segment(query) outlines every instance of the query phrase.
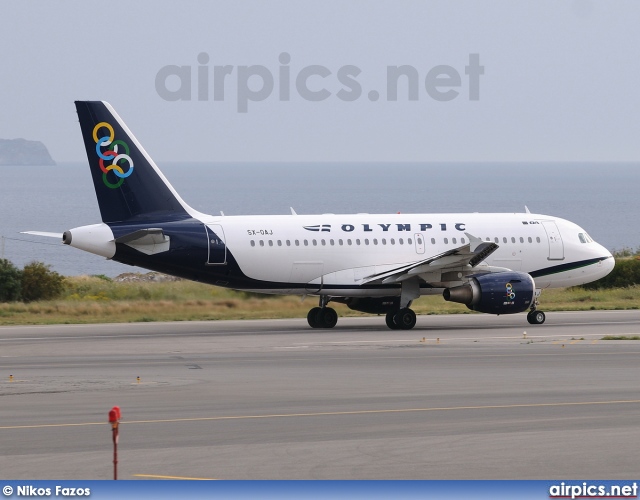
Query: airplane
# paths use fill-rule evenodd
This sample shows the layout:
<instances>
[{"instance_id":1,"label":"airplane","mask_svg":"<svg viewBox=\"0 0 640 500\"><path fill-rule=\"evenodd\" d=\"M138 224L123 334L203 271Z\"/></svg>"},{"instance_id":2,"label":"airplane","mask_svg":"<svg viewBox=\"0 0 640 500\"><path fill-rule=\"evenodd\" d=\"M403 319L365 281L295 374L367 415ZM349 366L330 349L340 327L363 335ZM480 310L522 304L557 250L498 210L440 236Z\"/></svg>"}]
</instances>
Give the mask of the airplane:
<instances>
[{"instance_id":1,"label":"airplane","mask_svg":"<svg viewBox=\"0 0 640 500\"><path fill-rule=\"evenodd\" d=\"M242 291L318 297L318 306L311 309L306 319L311 328L334 328L339 318L329 302L346 304L350 309L385 316L387 326L393 330L410 330L416 325L416 314L409 306L421 295L441 294L445 300L465 304L470 310L497 315L526 312L529 324L543 324L546 314L538 308L542 289L580 285L606 276L615 266L611 253L595 241L579 226L562 218L532 213L525 207L524 213L343 214L299 215L292 209L290 215L256 216L207 215L190 207L179 195L110 104L103 101L75 101L102 222L57 233L31 231L27 234L62 237L62 243L119 262L187 279Z\"/></svg>"}]
</instances>

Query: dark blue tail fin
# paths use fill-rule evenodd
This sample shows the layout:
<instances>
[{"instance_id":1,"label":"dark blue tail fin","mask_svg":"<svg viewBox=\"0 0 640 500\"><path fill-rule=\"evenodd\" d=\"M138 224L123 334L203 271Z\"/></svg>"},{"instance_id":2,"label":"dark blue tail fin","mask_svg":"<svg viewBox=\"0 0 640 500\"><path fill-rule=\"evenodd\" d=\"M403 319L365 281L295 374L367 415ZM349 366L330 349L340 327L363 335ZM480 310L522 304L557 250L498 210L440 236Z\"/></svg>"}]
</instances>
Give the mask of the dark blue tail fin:
<instances>
[{"instance_id":1,"label":"dark blue tail fin","mask_svg":"<svg viewBox=\"0 0 640 500\"><path fill-rule=\"evenodd\" d=\"M129 221L176 220L187 218L196 213L183 201L115 111L108 103L100 101L75 101L76 106L102 219L104 223Z\"/></svg>"}]
</instances>

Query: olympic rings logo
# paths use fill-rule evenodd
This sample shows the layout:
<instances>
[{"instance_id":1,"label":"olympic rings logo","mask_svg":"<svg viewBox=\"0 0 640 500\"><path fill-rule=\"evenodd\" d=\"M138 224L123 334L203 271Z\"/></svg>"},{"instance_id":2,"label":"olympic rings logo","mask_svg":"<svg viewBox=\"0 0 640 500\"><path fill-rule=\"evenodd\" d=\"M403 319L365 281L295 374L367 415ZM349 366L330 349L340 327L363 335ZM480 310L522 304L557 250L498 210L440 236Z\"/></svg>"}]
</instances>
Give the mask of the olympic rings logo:
<instances>
[{"instance_id":1,"label":"olympic rings logo","mask_svg":"<svg viewBox=\"0 0 640 500\"><path fill-rule=\"evenodd\" d=\"M515 292L513 291L513 287L511 283L507 283L506 286L506 295L510 300L514 300L516 296Z\"/></svg>"},{"instance_id":2,"label":"olympic rings logo","mask_svg":"<svg viewBox=\"0 0 640 500\"><path fill-rule=\"evenodd\" d=\"M103 182L108 188L115 189L121 186L125 179L133 173L134 167L133 161L129 155L130 151L127 143L121 140L115 140L115 135L113 127L108 122L100 122L93 128L93 138L96 143L96 153L99 158L99 166L103 173ZM107 178L108 171L112 171L118 178L118 182L112 184ZM106 129L108 134L98 138L101 129ZM105 166L105 160L111 160L111 164ZM126 173L122 166L128 165ZM119 146L121 146L124 152L119 151ZM108 147L103 152L102 147Z\"/></svg>"}]
</instances>

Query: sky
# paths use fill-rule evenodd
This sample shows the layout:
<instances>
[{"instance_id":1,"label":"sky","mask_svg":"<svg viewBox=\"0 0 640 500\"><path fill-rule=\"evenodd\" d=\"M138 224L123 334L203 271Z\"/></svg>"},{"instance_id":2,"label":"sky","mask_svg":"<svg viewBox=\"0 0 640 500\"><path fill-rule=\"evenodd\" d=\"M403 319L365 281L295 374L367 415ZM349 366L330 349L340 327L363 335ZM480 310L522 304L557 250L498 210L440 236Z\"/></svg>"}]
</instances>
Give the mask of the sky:
<instances>
[{"instance_id":1,"label":"sky","mask_svg":"<svg viewBox=\"0 0 640 500\"><path fill-rule=\"evenodd\" d=\"M167 1L45 1L0 0L0 83L0 139L24 138L43 141L57 162L86 161L73 100L104 100L110 102L156 161L288 162L571 161L639 161L640 143L636 136L640 113L640 2L583 0L499 1L495 0L389 1ZM392 76L402 67L403 76Z\"/></svg>"}]
</instances>

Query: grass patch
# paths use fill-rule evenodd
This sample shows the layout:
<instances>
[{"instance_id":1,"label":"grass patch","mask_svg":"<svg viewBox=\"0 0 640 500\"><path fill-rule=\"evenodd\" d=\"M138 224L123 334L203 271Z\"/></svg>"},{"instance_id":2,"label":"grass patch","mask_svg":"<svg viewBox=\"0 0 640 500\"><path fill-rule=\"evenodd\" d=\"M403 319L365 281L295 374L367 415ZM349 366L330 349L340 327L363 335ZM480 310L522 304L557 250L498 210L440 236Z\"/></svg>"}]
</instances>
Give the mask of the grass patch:
<instances>
[{"instance_id":1,"label":"grass patch","mask_svg":"<svg viewBox=\"0 0 640 500\"><path fill-rule=\"evenodd\" d=\"M623 335L619 336L613 336L609 335L602 338L601 340L640 340L640 336L636 335L632 336L627 336Z\"/></svg>"}]
</instances>

